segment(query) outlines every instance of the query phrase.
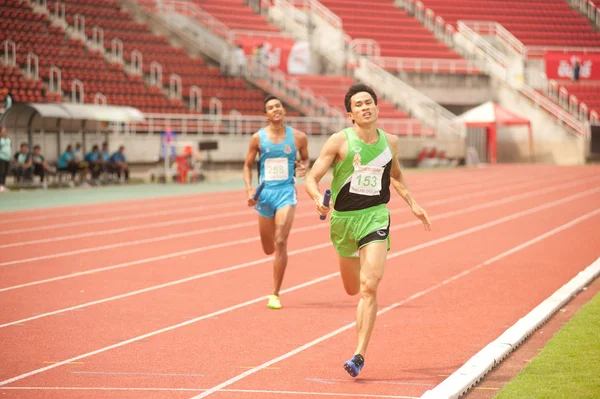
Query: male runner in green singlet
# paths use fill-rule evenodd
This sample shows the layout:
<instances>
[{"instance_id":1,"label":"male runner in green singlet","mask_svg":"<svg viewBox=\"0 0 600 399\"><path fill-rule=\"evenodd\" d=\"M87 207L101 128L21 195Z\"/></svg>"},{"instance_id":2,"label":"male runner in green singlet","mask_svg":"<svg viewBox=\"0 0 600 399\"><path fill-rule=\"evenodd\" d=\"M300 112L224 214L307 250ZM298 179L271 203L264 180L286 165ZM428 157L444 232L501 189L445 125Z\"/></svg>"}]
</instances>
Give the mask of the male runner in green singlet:
<instances>
[{"instance_id":1,"label":"male runner in green singlet","mask_svg":"<svg viewBox=\"0 0 600 399\"><path fill-rule=\"evenodd\" d=\"M412 197L400 169L398 154L399 139L375 127L378 116L377 97L372 89L362 84L355 84L350 87L345 97L345 107L354 126L334 134L328 139L305 181L305 187L308 194L315 202L318 215L327 215L331 208L323 206L323 197L319 190L318 183L333 163L333 180L331 185L333 208L330 224L330 237L339 257L340 272L345 290L350 295L361 294L357 309L357 325L358 344L353 358L344 364L344 369L355 378L364 366L364 357L377 315L377 287L383 275L390 243L389 239L390 217L386 205L390 199L390 184L406 202L415 216L422 221L426 230L431 230L431 225L427 214Z\"/></svg>"}]
</instances>

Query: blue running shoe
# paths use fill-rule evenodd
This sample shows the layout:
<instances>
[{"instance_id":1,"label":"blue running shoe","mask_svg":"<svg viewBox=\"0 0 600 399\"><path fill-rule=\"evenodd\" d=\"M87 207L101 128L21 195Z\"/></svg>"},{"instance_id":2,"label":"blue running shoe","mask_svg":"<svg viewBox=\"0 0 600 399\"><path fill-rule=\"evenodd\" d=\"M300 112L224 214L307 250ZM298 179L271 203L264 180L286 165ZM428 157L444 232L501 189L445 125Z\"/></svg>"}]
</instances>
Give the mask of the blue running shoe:
<instances>
[{"instance_id":1,"label":"blue running shoe","mask_svg":"<svg viewBox=\"0 0 600 399\"><path fill-rule=\"evenodd\" d=\"M362 355L358 354L344 364L344 368L348 373L349 375L353 377L357 377L364 365L364 358Z\"/></svg>"}]
</instances>

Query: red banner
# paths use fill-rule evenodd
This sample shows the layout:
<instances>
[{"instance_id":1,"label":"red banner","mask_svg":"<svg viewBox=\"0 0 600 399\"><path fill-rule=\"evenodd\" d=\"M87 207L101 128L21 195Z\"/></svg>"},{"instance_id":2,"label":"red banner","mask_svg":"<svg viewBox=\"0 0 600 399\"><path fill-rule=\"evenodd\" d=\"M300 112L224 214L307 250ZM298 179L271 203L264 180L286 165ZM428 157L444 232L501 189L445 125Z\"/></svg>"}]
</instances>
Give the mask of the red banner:
<instances>
[{"instance_id":1,"label":"red banner","mask_svg":"<svg viewBox=\"0 0 600 399\"><path fill-rule=\"evenodd\" d=\"M257 61L267 65L272 70L280 70L289 74L308 74L310 71L310 50L308 42L285 39L264 38L259 37L257 38L238 38L238 42L242 45L245 55Z\"/></svg>"},{"instance_id":2,"label":"red banner","mask_svg":"<svg viewBox=\"0 0 600 399\"><path fill-rule=\"evenodd\" d=\"M579 80L600 80L600 53L585 54L583 53L569 53L547 52L545 54L546 74L548 79L573 80L575 67L578 62L579 65Z\"/></svg>"}]
</instances>

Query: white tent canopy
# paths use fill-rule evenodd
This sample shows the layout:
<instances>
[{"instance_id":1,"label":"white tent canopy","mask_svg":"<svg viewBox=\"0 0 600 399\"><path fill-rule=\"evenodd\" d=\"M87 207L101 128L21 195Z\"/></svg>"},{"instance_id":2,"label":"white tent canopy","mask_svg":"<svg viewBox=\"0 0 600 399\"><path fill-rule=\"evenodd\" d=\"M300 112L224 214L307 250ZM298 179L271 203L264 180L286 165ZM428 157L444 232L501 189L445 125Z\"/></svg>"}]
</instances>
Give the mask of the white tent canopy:
<instances>
[{"instance_id":1,"label":"white tent canopy","mask_svg":"<svg viewBox=\"0 0 600 399\"><path fill-rule=\"evenodd\" d=\"M497 141L497 128L501 126L528 126L530 156L532 160L534 156L533 139L533 134L530 121L490 101L472 109L460 115L453 120L463 123L468 127L472 127L485 128L487 132L487 149L491 163L496 163Z\"/></svg>"},{"instance_id":2,"label":"white tent canopy","mask_svg":"<svg viewBox=\"0 0 600 399\"><path fill-rule=\"evenodd\" d=\"M54 118L78 120L87 120L123 123L140 122L144 122L144 116L142 112L136 108L124 106L101 105L83 104L59 103L26 103L15 105L15 109L22 107L28 107L44 118Z\"/></svg>"}]
</instances>

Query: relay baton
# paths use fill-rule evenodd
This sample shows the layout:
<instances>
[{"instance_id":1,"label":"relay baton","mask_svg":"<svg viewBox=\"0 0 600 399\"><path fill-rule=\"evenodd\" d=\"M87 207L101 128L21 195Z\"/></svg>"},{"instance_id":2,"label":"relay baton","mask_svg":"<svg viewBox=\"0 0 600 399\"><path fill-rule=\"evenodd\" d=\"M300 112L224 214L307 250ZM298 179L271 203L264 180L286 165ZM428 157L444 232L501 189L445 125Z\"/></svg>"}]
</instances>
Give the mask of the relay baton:
<instances>
[{"instance_id":1,"label":"relay baton","mask_svg":"<svg viewBox=\"0 0 600 399\"><path fill-rule=\"evenodd\" d=\"M330 202L331 196L331 192L328 188L328 190L326 190L324 195L323 204L324 206L328 207ZM326 218L326 216L325 215L321 215L320 218L320 220L325 220Z\"/></svg>"},{"instance_id":2,"label":"relay baton","mask_svg":"<svg viewBox=\"0 0 600 399\"><path fill-rule=\"evenodd\" d=\"M265 185L265 181L261 182L256 191L253 198L254 198L255 201L258 201L261 193Z\"/></svg>"}]
</instances>

